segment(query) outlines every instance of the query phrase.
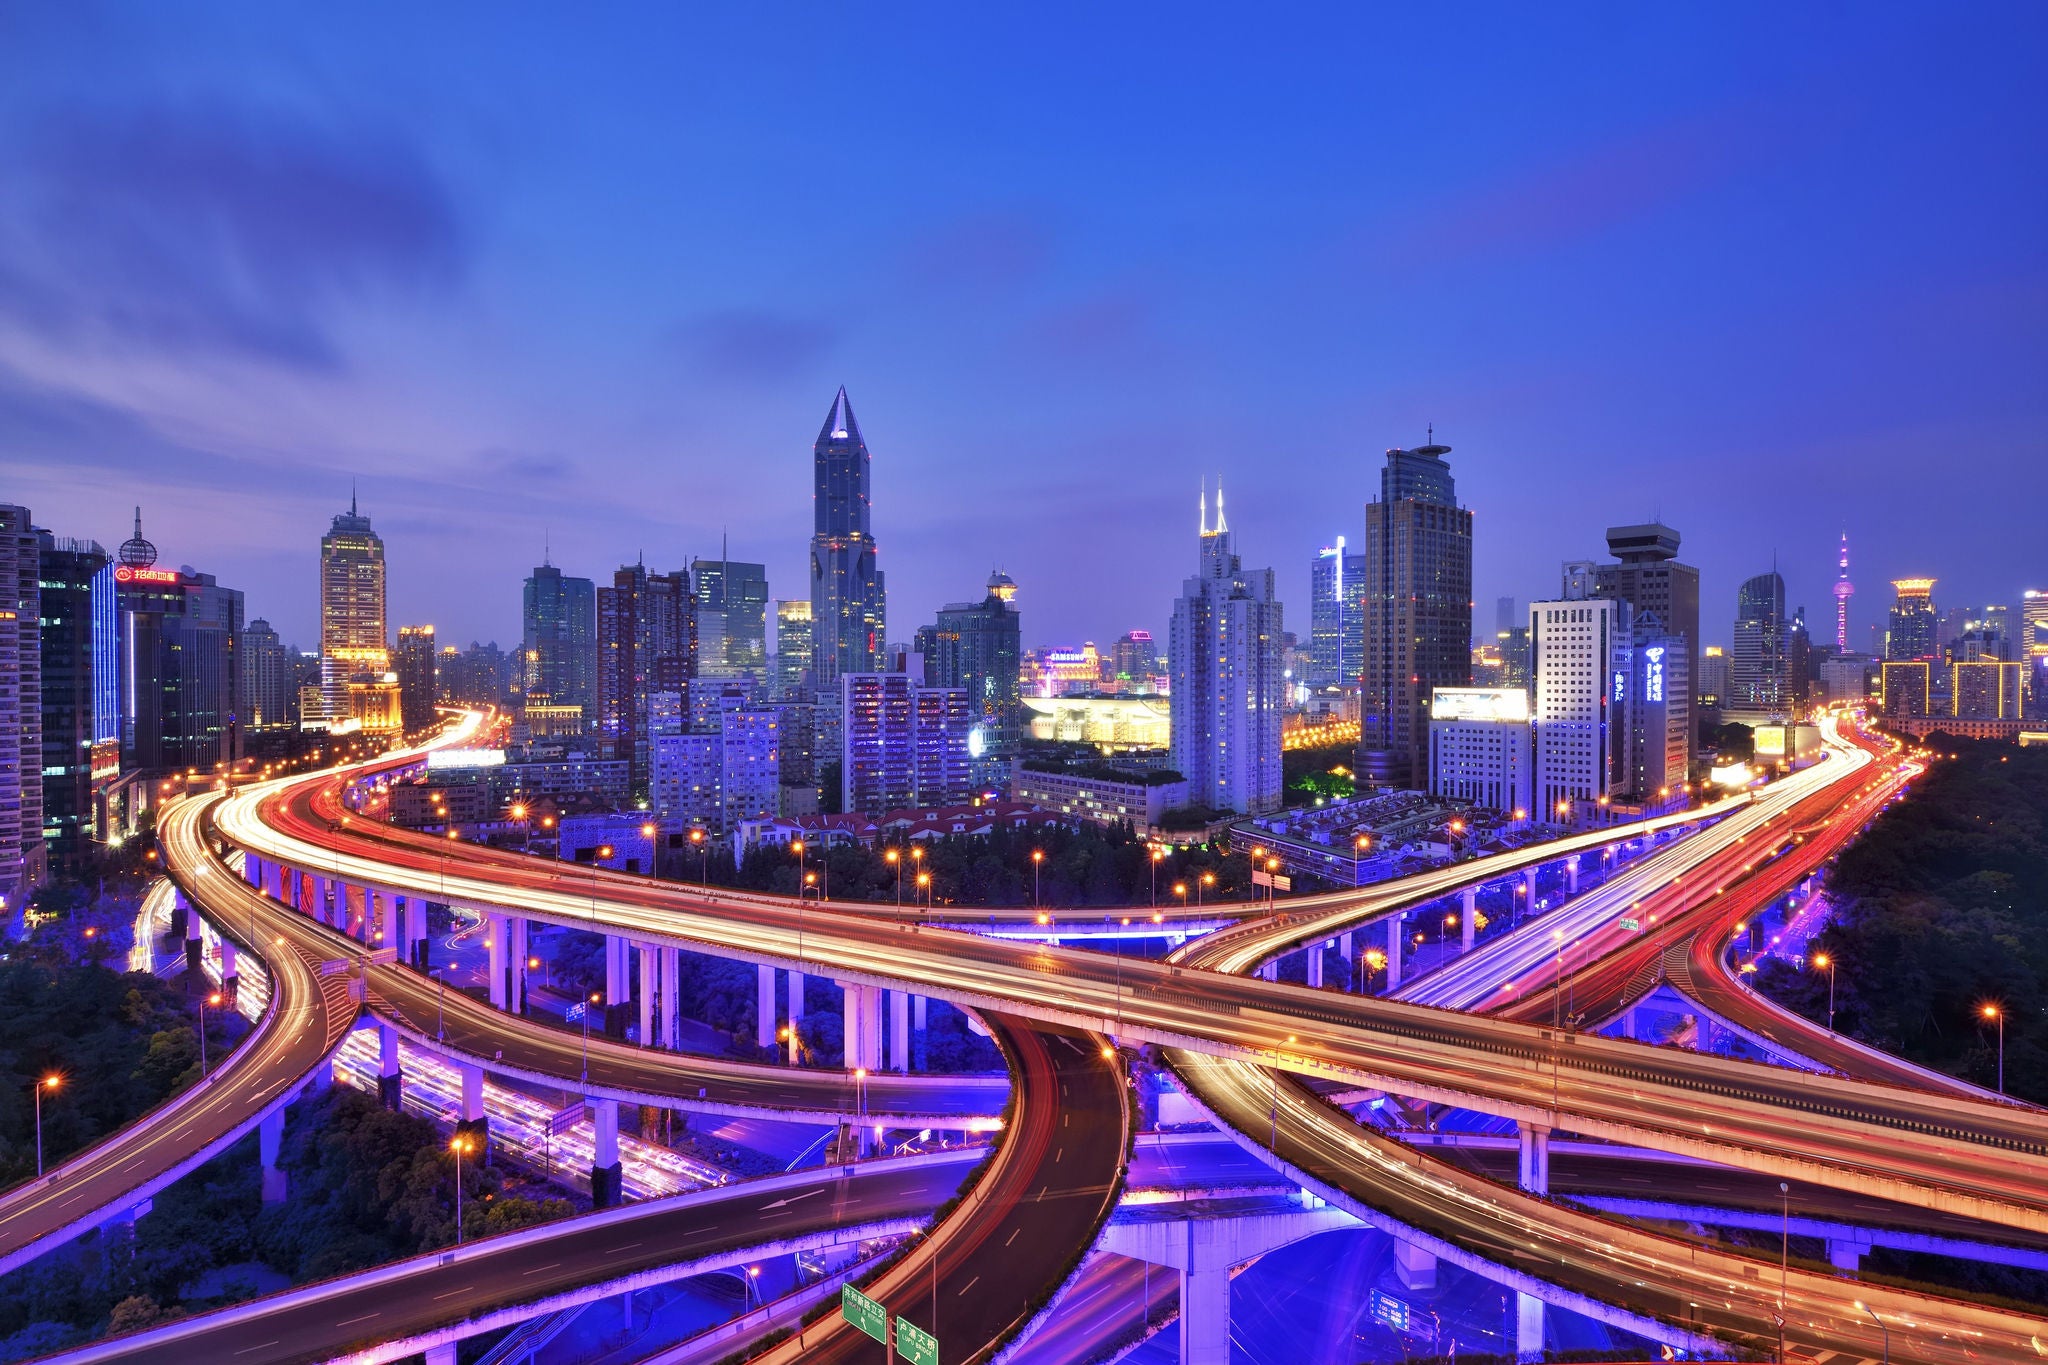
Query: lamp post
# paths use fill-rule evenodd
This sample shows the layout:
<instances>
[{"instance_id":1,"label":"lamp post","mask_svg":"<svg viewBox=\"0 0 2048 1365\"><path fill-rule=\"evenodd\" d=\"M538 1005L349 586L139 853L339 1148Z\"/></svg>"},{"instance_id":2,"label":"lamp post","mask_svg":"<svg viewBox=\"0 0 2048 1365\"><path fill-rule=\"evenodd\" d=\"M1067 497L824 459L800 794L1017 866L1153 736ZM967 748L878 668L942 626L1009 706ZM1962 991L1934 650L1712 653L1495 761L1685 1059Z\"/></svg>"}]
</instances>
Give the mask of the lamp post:
<instances>
[{"instance_id":1,"label":"lamp post","mask_svg":"<svg viewBox=\"0 0 2048 1365\"><path fill-rule=\"evenodd\" d=\"M1155 847L1151 850L1151 901L1153 908L1157 907L1157 876L1159 865L1165 855L1162 849Z\"/></svg>"},{"instance_id":2,"label":"lamp post","mask_svg":"<svg viewBox=\"0 0 2048 1365\"><path fill-rule=\"evenodd\" d=\"M1981 1013L1984 1018L1995 1022L1997 1033L1997 1092L2003 1096L2003 1011L1996 1003L1987 1003L1981 1007Z\"/></svg>"},{"instance_id":3,"label":"lamp post","mask_svg":"<svg viewBox=\"0 0 2048 1365\"><path fill-rule=\"evenodd\" d=\"M924 913L925 923L929 923L932 910L931 873L919 871L916 877L916 884L924 897Z\"/></svg>"},{"instance_id":4,"label":"lamp post","mask_svg":"<svg viewBox=\"0 0 2048 1365\"><path fill-rule=\"evenodd\" d=\"M1781 1181L1778 1186L1781 1196L1781 1276L1777 1319L1779 1331L1779 1357L1780 1365L1784 1363L1784 1315L1786 1304L1786 1284L1788 1276L1789 1252L1789 1185Z\"/></svg>"},{"instance_id":5,"label":"lamp post","mask_svg":"<svg viewBox=\"0 0 2048 1365\"><path fill-rule=\"evenodd\" d=\"M1870 1307L1860 1300L1854 1300L1854 1306L1868 1315L1880 1326L1882 1347L1882 1365L1889 1365L1888 1327L1880 1316Z\"/></svg>"},{"instance_id":6,"label":"lamp post","mask_svg":"<svg viewBox=\"0 0 2048 1365\"><path fill-rule=\"evenodd\" d=\"M458 1133L450 1141L450 1151L454 1154L455 1160L456 1226L458 1247L463 1244L463 1186L461 1170L462 1156L470 1149L471 1140L467 1135Z\"/></svg>"},{"instance_id":7,"label":"lamp post","mask_svg":"<svg viewBox=\"0 0 2048 1365\"><path fill-rule=\"evenodd\" d=\"M34 1090L37 1161L37 1175L40 1179L44 1172L44 1156L41 1117L41 1104L43 1093L46 1089L54 1092L59 1087L62 1077L53 1073L35 1083Z\"/></svg>"},{"instance_id":8,"label":"lamp post","mask_svg":"<svg viewBox=\"0 0 2048 1365\"><path fill-rule=\"evenodd\" d=\"M700 856L700 886L708 886L708 844L703 828L692 828L689 834L689 840Z\"/></svg>"},{"instance_id":9,"label":"lamp post","mask_svg":"<svg viewBox=\"0 0 2048 1365\"><path fill-rule=\"evenodd\" d=\"M1034 849L1031 854L1034 880L1034 909L1041 908L1040 873L1044 855L1042 850Z\"/></svg>"},{"instance_id":10,"label":"lamp post","mask_svg":"<svg viewBox=\"0 0 2048 1365\"><path fill-rule=\"evenodd\" d=\"M598 885L598 872L601 864L613 857L615 851L611 845L601 845L595 850L591 866L591 920L594 928L597 917Z\"/></svg>"},{"instance_id":11,"label":"lamp post","mask_svg":"<svg viewBox=\"0 0 2048 1365\"><path fill-rule=\"evenodd\" d=\"M1206 871L1201 874L1197 882L1196 899L1197 909L1201 907L1203 900L1203 892L1205 888L1213 887L1217 879L1213 872Z\"/></svg>"},{"instance_id":12,"label":"lamp post","mask_svg":"<svg viewBox=\"0 0 2048 1365\"><path fill-rule=\"evenodd\" d=\"M1369 836L1361 834L1354 838L1354 887L1360 884L1362 876L1362 859L1370 844Z\"/></svg>"},{"instance_id":13,"label":"lamp post","mask_svg":"<svg viewBox=\"0 0 2048 1365\"><path fill-rule=\"evenodd\" d=\"M202 1079L208 1072L206 1040L206 1007L210 1004L217 1007L222 1003L222 996L218 991L202 998L199 1003L199 1040L202 1068Z\"/></svg>"},{"instance_id":14,"label":"lamp post","mask_svg":"<svg viewBox=\"0 0 2048 1365\"><path fill-rule=\"evenodd\" d=\"M1829 981L1828 1028L1831 1037L1834 1033L1835 1003L1835 962L1827 953L1818 953L1811 959L1814 966L1827 972Z\"/></svg>"},{"instance_id":15,"label":"lamp post","mask_svg":"<svg viewBox=\"0 0 2048 1365\"><path fill-rule=\"evenodd\" d=\"M901 857L899 849L889 848L884 853L885 862L890 865L895 872L896 894L896 908L901 909L902 879Z\"/></svg>"},{"instance_id":16,"label":"lamp post","mask_svg":"<svg viewBox=\"0 0 2048 1365\"><path fill-rule=\"evenodd\" d=\"M1282 864L1278 857L1269 857L1267 861L1268 883L1268 903L1270 912L1276 901L1277 891L1277 883L1275 879Z\"/></svg>"},{"instance_id":17,"label":"lamp post","mask_svg":"<svg viewBox=\"0 0 2048 1365\"><path fill-rule=\"evenodd\" d=\"M1179 897L1181 914L1184 929L1189 889L1186 882L1176 882L1172 889L1174 894Z\"/></svg>"},{"instance_id":18,"label":"lamp post","mask_svg":"<svg viewBox=\"0 0 2048 1365\"><path fill-rule=\"evenodd\" d=\"M446 983L441 966L430 967L430 973L437 982L437 1022L436 1035L437 1041L445 1041L444 1010Z\"/></svg>"},{"instance_id":19,"label":"lamp post","mask_svg":"<svg viewBox=\"0 0 2048 1365\"><path fill-rule=\"evenodd\" d=\"M658 834L658 826L652 822L645 822L640 828L641 835L648 840L649 848L647 873L650 877L659 879L658 853L655 841Z\"/></svg>"},{"instance_id":20,"label":"lamp post","mask_svg":"<svg viewBox=\"0 0 2048 1365\"><path fill-rule=\"evenodd\" d=\"M590 1016L592 1007L598 1005L602 999L601 994L593 992L586 1001L582 1019L582 1055L581 1080L587 1084L588 1076L588 1053Z\"/></svg>"}]
</instances>

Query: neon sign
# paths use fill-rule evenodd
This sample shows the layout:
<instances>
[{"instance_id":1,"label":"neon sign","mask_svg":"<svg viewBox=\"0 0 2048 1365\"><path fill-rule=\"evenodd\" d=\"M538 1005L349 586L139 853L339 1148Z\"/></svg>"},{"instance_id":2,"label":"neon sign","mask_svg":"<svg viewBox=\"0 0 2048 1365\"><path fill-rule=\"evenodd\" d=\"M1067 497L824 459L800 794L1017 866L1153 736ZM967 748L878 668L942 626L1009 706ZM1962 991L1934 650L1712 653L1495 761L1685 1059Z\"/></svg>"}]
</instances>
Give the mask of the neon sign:
<instances>
[{"instance_id":1,"label":"neon sign","mask_svg":"<svg viewBox=\"0 0 2048 1365\"><path fill-rule=\"evenodd\" d=\"M117 582L176 585L183 581L179 572L152 568L123 565L115 569L114 576Z\"/></svg>"},{"instance_id":2,"label":"neon sign","mask_svg":"<svg viewBox=\"0 0 2048 1365\"><path fill-rule=\"evenodd\" d=\"M1664 702L1664 647L1652 646L1645 650L1645 657L1647 661L1646 682L1646 701L1654 703Z\"/></svg>"}]
</instances>

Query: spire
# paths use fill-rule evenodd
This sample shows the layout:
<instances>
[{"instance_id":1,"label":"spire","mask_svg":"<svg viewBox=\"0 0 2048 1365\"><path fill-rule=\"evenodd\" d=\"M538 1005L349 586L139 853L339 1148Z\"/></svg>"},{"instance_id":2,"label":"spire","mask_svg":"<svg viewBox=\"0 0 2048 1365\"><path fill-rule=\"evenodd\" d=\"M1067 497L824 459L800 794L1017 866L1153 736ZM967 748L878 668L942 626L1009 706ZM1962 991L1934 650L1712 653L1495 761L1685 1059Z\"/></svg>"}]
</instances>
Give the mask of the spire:
<instances>
[{"instance_id":1,"label":"spire","mask_svg":"<svg viewBox=\"0 0 2048 1365\"><path fill-rule=\"evenodd\" d=\"M357 481L352 477L351 492L351 503L350 514L352 517L358 515L357 500Z\"/></svg>"},{"instance_id":2,"label":"spire","mask_svg":"<svg viewBox=\"0 0 2048 1365\"><path fill-rule=\"evenodd\" d=\"M148 568L156 562L158 552L155 546L143 537L139 505L135 509L133 537L118 548L118 559L122 565L132 568Z\"/></svg>"},{"instance_id":3,"label":"spire","mask_svg":"<svg viewBox=\"0 0 2048 1365\"><path fill-rule=\"evenodd\" d=\"M1215 530L1220 535L1227 532L1224 508L1224 493L1220 476L1216 505L1217 522Z\"/></svg>"},{"instance_id":4,"label":"spire","mask_svg":"<svg viewBox=\"0 0 2048 1365\"><path fill-rule=\"evenodd\" d=\"M857 444L861 441L860 432L852 411L846 389L842 384L838 390L818 439L820 444L830 441L851 440Z\"/></svg>"},{"instance_id":5,"label":"spire","mask_svg":"<svg viewBox=\"0 0 2048 1365\"><path fill-rule=\"evenodd\" d=\"M1206 479L1205 475L1200 484L1199 505L1199 533L1203 536L1207 536L1209 532L1207 521L1207 506Z\"/></svg>"}]
</instances>

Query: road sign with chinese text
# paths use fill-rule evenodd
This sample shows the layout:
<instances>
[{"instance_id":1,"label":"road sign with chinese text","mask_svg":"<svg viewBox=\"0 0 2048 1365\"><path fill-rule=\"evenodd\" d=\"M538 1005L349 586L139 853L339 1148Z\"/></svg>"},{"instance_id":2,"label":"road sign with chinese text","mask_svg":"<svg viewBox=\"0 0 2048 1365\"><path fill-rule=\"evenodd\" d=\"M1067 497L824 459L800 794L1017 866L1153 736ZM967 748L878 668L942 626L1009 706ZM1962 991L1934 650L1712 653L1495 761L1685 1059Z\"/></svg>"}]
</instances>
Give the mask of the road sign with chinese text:
<instances>
[{"instance_id":1,"label":"road sign with chinese text","mask_svg":"<svg viewBox=\"0 0 2048 1365\"><path fill-rule=\"evenodd\" d=\"M880 1343L888 1344L888 1326L886 1310L879 1303L849 1284L842 1285L841 1304L842 1317L858 1329Z\"/></svg>"},{"instance_id":2,"label":"road sign with chinese text","mask_svg":"<svg viewBox=\"0 0 2048 1365\"><path fill-rule=\"evenodd\" d=\"M896 1345L899 1354L913 1365L939 1365L938 1343L936 1338L899 1316L895 1323Z\"/></svg>"}]
</instances>

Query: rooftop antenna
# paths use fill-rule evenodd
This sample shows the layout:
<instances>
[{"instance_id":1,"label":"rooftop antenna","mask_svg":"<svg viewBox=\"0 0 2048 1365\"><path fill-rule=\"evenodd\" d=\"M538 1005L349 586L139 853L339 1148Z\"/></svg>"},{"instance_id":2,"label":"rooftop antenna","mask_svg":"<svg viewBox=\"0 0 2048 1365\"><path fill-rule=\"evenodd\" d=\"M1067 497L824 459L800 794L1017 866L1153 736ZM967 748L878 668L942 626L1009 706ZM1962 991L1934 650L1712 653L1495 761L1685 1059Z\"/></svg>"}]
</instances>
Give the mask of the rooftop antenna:
<instances>
[{"instance_id":1,"label":"rooftop antenna","mask_svg":"<svg viewBox=\"0 0 2048 1365\"><path fill-rule=\"evenodd\" d=\"M544 528L544 560L543 567L551 567L551 551L550 532L549 528Z\"/></svg>"},{"instance_id":2,"label":"rooftop antenna","mask_svg":"<svg viewBox=\"0 0 2048 1365\"><path fill-rule=\"evenodd\" d=\"M1217 521L1216 532L1220 535L1227 532L1224 508L1224 493L1220 474L1217 502Z\"/></svg>"},{"instance_id":3,"label":"rooftop antenna","mask_svg":"<svg viewBox=\"0 0 2048 1365\"><path fill-rule=\"evenodd\" d=\"M1201 481L1199 500L1199 526L1200 534L1204 536L1208 535L1207 514L1206 475ZM139 508L138 510L138 525L139 523Z\"/></svg>"},{"instance_id":4,"label":"rooftop antenna","mask_svg":"<svg viewBox=\"0 0 2048 1365\"><path fill-rule=\"evenodd\" d=\"M357 480L352 477L351 492L351 516L357 515Z\"/></svg>"}]
</instances>

